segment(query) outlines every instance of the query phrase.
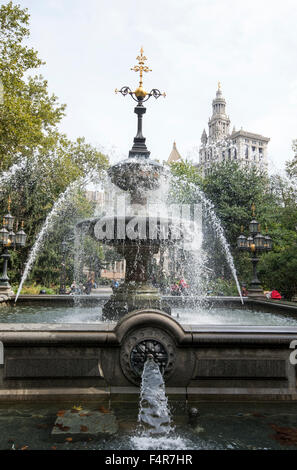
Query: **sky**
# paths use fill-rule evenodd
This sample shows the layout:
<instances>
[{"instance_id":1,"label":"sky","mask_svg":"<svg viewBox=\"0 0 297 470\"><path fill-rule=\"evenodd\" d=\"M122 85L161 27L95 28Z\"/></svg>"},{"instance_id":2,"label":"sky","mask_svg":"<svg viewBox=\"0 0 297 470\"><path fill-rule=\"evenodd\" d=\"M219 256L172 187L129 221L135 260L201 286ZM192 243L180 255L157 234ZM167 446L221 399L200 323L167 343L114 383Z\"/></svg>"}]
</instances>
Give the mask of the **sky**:
<instances>
[{"instance_id":1,"label":"sky","mask_svg":"<svg viewBox=\"0 0 297 470\"><path fill-rule=\"evenodd\" d=\"M72 140L82 135L90 143L109 153L113 162L128 155L136 131L136 116L133 112L134 102L129 96L115 95L114 90L128 84L132 90L138 86L138 74L130 70L137 62L136 58L142 45L152 72L145 74L144 87L148 92L154 87L166 92L166 98L149 99L144 120L144 133L152 157L162 161L168 158L174 140L181 155L197 163L201 134L211 115L211 103L220 80L232 126L272 138L268 147L269 168L271 172L283 170L286 161L293 157L292 140L297 137L297 31L297 0L270 1L264 0L151 0L147 1L115 0L16 0L23 7L27 7L31 15L30 24L31 36L29 41L46 63L39 71L48 81L50 92L54 92L62 103L67 103L67 115L59 126Z\"/></svg>"}]
</instances>

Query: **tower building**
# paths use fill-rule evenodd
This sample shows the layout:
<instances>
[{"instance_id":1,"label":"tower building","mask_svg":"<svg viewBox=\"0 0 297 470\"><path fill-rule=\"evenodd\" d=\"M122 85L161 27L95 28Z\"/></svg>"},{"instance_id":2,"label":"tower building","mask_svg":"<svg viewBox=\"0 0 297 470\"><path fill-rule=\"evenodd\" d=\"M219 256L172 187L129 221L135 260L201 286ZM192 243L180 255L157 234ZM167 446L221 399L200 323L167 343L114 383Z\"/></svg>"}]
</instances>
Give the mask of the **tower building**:
<instances>
[{"instance_id":1,"label":"tower building","mask_svg":"<svg viewBox=\"0 0 297 470\"><path fill-rule=\"evenodd\" d=\"M201 138L201 144L199 150L199 163L198 165L201 169L204 176L210 173L213 165L227 161L237 161L240 166L255 166L260 169L267 170L267 146L270 139L259 134L244 131L242 128L237 132L234 126L230 134L230 121L229 117L226 113L226 101L222 94L221 85L219 81L215 99L212 101L212 115L208 122L208 136L204 128Z\"/></svg>"}]
</instances>

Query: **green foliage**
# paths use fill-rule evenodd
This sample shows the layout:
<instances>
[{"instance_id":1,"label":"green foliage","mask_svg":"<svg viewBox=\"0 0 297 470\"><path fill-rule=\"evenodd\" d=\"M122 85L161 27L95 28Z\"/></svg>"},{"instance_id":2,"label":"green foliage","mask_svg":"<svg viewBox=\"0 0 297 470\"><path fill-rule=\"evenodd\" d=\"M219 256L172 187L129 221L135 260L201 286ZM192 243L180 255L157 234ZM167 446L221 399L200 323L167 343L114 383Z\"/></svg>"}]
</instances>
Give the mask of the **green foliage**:
<instances>
[{"instance_id":1,"label":"green foliage","mask_svg":"<svg viewBox=\"0 0 297 470\"><path fill-rule=\"evenodd\" d=\"M176 197L180 202L196 203L199 198L195 192L195 187L203 191L205 195L213 204L215 212L221 222L235 262L240 281L249 283L251 276L251 265L248 253L239 253L236 248L236 240L243 225L245 234L248 235L248 226L251 219L251 204L256 203L256 218L261 224L261 231L265 232L266 225L274 243L272 253L262 255L259 265L259 274L265 288L270 289L275 288L289 298L297 292L297 237L296 233L297 221L297 189L294 177L289 171L289 178L283 178L279 176L270 177L254 168L242 168L235 162L226 162L213 167L212 172L203 180L196 168L187 163L173 166L172 171L182 184L174 186ZM212 271L211 281L217 283L223 277L225 282L232 283L232 278L220 243L216 237L208 219L204 216L204 241L208 254L208 266ZM227 289L221 289L226 293Z\"/></svg>"},{"instance_id":2,"label":"green foliage","mask_svg":"<svg viewBox=\"0 0 297 470\"><path fill-rule=\"evenodd\" d=\"M43 63L35 50L26 46L26 41L29 36L29 12L10 1L0 7L0 67L5 99L0 106L0 171L7 170L13 164L21 161L26 163L22 171L6 185L0 187L0 218L7 212L7 199L10 194L12 201L11 211L18 221L24 220L28 243L24 249L12 252L10 276L13 282L18 282L25 262L45 219L58 198L71 183L86 175L91 169L100 177L102 170L108 168L108 158L81 138L73 142L59 132L58 126L65 113L66 106L59 104L56 95L49 95L47 81L35 73ZM33 272L33 276L45 285L58 281L61 261L60 246L62 240L69 237L78 218L92 214L91 207L82 194L75 196L72 202L65 204L64 210L44 246L38 261L38 266ZM28 76L33 72L34 76Z\"/></svg>"},{"instance_id":3,"label":"green foliage","mask_svg":"<svg viewBox=\"0 0 297 470\"><path fill-rule=\"evenodd\" d=\"M238 294L237 288L235 282L236 281L232 281L221 278L215 278L217 279L211 281L208 286L209 288L208 295L215 296L237 296Z\"/></svg>"},{"instance_id":4,"label":"green foliage","mask_svg":"<svg viewBox=\"0 0 297 470\"><path fill-rule=\"evenodd\" d=\"M33 151L37 146L44 150L52 148L57 137L55 133L56 126L61 120L65 112L65 105L60 105L55 95L48 95L47 81L40 75L28 78L28 72L38 69L43 63L34 49L30 48L24 44L29 35L29 15L27 9L23 9L18 5L14 5L11 1L0 7L0 67L4 93L4 102L0 107L0 170L4 170L24 156L31 157Z\"/></svg>"}]
</instances>

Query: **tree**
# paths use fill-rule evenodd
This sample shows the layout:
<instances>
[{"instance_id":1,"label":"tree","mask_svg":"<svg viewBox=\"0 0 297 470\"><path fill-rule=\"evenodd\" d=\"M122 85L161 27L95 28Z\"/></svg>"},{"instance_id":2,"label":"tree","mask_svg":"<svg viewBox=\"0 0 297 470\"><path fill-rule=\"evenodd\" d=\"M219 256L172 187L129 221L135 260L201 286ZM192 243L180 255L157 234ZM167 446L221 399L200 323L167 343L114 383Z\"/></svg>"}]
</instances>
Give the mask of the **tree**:
<instances>
[{"instance_id":1,"label":"tree","mask_svg":"<svg viewBox=\"0 0 297 470\"><path fill-rule=\"evenodd\" d=\"M27 9L23 9L18 5L14 5L11 1L0 7L0 61L1 79L3 84L4 98L3 103L0 107L0 170L4 170L24 156L31 157L35 148L49 149L54 147L57 138L56 127L61 120L65 112L65 105L60 105L55 95L48 96L47 81L40 75L27 78L29 72L38 69L43 63L34 49L30 48L23 43L29 35L29 15Z\"/></svg>"},{"instance_id":2,"label":"tree","mask_svg":"<svg viewBox=\"0 0 297 470\"><path fill-rule=\"evenodd\" d=\"M25 40L29 37L29 17L28 10L10 2L0 7L0 60L1 80L3 84L4 98L0 108L0 171L6 170L17 162L23 162L22 171L17 172L14 177L0 188L0 216L6 213L8 194L12 200L12 212L19 222L25 220L25 230L28 236L26 248L12 256L12 279L16 281L40 229L55 202L71 183L84 177L90 172L96 173L99 179L103 170L108 167L108 158L86 142L84 138L79 138L74 142L70 141L67 136L59 132L58 125L65 113L66 106L59 104L57 97L48 93L47 82L40 74L30 77L28 73L35 72L43 63L36 51L25 44ZM54 270L54 264L58 262L59 240L55 235L64 234L57 229L51 236L51 242L45 246L39 260L42 267L48 265L49 270ZM74 198L78 205L69 212L69 205L63 222L69 221L68 225L72 228L78 216L82 216L84 211L88 216L89 207L87 202ZM46 277L44 273L36 271L36 275ZM48 277L53 279L54 275L49 272Z\"/></svg>"}]
</instances>

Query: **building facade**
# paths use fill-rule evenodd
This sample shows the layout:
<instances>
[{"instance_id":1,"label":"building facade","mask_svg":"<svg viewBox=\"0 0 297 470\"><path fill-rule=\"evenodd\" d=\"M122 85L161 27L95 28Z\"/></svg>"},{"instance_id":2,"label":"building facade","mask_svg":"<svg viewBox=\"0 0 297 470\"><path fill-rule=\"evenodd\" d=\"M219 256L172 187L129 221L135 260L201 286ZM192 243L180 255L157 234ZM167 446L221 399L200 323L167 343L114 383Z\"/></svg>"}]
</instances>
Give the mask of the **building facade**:
<instances>
[{"instance_id":1,"label":"building facade","mask_svg":"<svg viewBox=\"0 0 297 470\"><path fill-rule=\"evenodd\" d=\"M260 169L266 171L268 166L267 157L267 146L270 139L259 134L245 131L241 128L238 132L235 128L230 133L230 119L226 112L226 101L222 94L220 83L219 83L215 98L212 103L212 115L208 123L208 135L204 128L201 138L201 145L199 149L199 166L204 176L210 173L213 165L227 161L234 161L238 162L240 166L255 166Z\"/></svg>"}]
</instances>

